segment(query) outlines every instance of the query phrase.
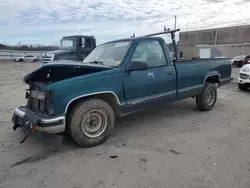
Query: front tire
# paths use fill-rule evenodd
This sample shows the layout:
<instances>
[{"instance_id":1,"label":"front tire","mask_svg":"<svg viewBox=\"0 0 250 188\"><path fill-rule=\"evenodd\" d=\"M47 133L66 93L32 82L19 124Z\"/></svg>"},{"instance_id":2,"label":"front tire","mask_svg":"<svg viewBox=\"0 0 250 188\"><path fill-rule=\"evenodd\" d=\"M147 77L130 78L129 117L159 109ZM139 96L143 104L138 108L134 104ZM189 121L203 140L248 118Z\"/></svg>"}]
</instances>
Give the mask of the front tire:
<instances>
[{"instance_id":1,"label":"front tire","mask_svg":"<svg viewBox=\"0 0 250 188\"><path fill-rule=\"evenodd\" d=\"M202 111L207 111L211 110L214 106L216 102L217 98L217 89L215 84L210 83L206 82L204 86L201 94L196 96L196 104L199 110Z\"/></svg>"},{"instance_id":2,"label":"front tire","mask_svg":"<svg viewBox=\"0 0 250 188\"><path fill-rule=\"evenodd\" d=\"M249 86L249 84L239 84L238 82L238 88L243 91L244 91L248 90Z\"/></svg>"},{"instance_id":3,"label":"front tire","mask_svg":"<svg viewBox=\"0 0 250 188\"><path fill-rule=\"evenodd\" d=\"M98 99L91 99L80 103L75 106L72 110L69 117L68 128L70 134L74 141L78 144L85 147L92 147L100 144L107 140L113 131L115 122L115 116L114 112L112 108L109 104L102 100Z\"/></svg>"}]
</instances>

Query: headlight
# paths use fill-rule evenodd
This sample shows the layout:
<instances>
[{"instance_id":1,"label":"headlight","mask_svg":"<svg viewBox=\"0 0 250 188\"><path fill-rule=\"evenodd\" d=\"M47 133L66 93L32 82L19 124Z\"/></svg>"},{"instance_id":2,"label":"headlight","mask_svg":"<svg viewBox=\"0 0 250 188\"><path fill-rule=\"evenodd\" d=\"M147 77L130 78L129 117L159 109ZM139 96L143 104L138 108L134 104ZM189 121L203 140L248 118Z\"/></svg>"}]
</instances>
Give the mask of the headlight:
<instances>
[{"instance_id":1,"label":"headlight","mask_svg":"<svg viewBox=\"0 0 250 188\"><path fill-rule=\"evenodd\" d=\"M244 67L242 67L241 71L244 72L249 72L249 68L246 66Z\"/></svg>"}]
</instances>

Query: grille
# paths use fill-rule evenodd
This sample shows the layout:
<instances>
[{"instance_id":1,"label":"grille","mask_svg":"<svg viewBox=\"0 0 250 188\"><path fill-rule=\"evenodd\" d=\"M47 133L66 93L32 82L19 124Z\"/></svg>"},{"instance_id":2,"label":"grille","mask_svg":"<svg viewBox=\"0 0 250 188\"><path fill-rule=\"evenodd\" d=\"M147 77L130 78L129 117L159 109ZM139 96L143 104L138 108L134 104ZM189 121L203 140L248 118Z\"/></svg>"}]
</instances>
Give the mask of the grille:
<instances>
[{"instance_id":1,"label":"grille","mask_svg":"<svg viewBox=\"0 0 250 188\"><path fill-rule=\"evenodd\" d=\"M44 63L45 64L50 62L53 61L53 55L49 54L44 54L42 57L42 63Z\"/></svg>"},{"instance_id":2,"label":"grille","mask_svg":"<svg viewBox=\"0 0 250 188\"><path fill-rule=\"evenodd\" d=\"M51 62L52 58L47 58L43 57L42 59L42 63L47 63Z\"/></svg>"},{"instance_id":3,"label":"grille","mask_svg":"<svg viewBox=\"0 0 250 188\"><path fill-rule=\"evenodd\" d=\"M246 74L240 73L240 78L243 79L247 79L249 76Z\"/></svg>"}]
</instances>

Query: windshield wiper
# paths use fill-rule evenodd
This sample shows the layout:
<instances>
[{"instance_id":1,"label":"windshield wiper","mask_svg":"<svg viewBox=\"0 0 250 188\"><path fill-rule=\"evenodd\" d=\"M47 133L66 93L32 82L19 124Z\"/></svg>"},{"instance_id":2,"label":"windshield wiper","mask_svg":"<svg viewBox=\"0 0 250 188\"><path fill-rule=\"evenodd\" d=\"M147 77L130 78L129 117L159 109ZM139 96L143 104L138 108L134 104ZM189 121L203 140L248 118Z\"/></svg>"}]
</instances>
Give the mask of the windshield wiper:
<instances>
[{"instance_id":1,"label":"windshield wiper","mask_svg":"<svg viewBox=\"0 0 250 188\"><path fill-rule=\"evenodd\" d=\"M88 61L83 61L83 63L97 64L98 64L109 67L116 68L116 66L105 65L102 61L94 61L86 62Z\"/></svg>"},{"instance_id":2,"label":"windshield wiper","mask_svg":"<svg viewBox=\"0 0 250 188\"><path fill-rule=\"evenodd\" d=\"M99 64L104 65L103 62L99 61L92 61L88 63L96 64Z\"/></svg>"}]
</instances>

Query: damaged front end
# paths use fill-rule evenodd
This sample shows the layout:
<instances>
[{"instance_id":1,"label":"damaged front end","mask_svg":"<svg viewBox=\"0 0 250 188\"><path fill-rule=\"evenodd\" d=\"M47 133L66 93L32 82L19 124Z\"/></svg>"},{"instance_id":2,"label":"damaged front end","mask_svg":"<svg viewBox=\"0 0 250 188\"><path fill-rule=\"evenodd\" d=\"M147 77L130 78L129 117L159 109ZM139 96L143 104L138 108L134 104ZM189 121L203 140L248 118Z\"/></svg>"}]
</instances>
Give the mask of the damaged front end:
<instances>
[{"instance_id":1,"label":"damaged front end","mask_svg":"<svg viewBox=\"0 0 250 188\"><path fill-rule=\"evenodd\" d=\"M53 107L53 91L49 90L42 91L41 88L34 83L35 84L30 85L30 88L26 90L27 107L34 112L35 112L38 114L47 116L52 115L54 114Z\"/></svg>"},{"instance_id":2,"label":"damaged front end","mask_svg":"<svg viewBox=\"0 0 250 188\"><path fill-rule=\"evenodd\" d=\"M27 100L27 104L23 106L16 108L14 112L12 117L12 121L14 125L13 129L15 130L19 127L24 127L28 129L28 135L35 129L44 132L54 134L61 133L65 131L65 118L64 114L56 114L54 111L54 104L55 98L54 94L53 89L48 89L51 84L69 79L75 77L81 76L98 72L110 69L111 68L96 66L85 66L79 63L71 62L67 64L60 62L62 63L51 63L48 65L43 66L36 70L26 75L23 80L25 83L29 85L29 89L27 89L25 95Z\"/></svg>"},{"instance_id":3,"label":"damaged front end","mask_svg":"<svg viewBox=\"0 0 250 188\"><path fill-rule=\"evenodd\" d=\"M53 92L49 90L44 91L38 86L35 83L30 85L30 88L26 90L26 94L27 104L19 107L15 109L12 117L12 121L14 125L13 128L15 130L19 127L25 128L27 133L21 142L22 144L29 134L35 130L47 133L54 134L61 133L65 131L65 115L54 115L53 104Z\"/></svg>"}]
</instances>

